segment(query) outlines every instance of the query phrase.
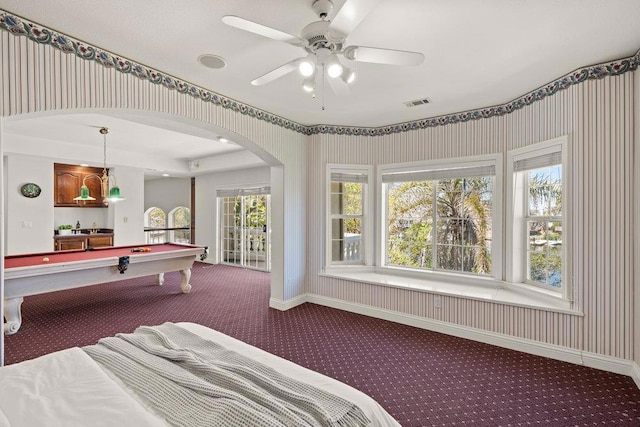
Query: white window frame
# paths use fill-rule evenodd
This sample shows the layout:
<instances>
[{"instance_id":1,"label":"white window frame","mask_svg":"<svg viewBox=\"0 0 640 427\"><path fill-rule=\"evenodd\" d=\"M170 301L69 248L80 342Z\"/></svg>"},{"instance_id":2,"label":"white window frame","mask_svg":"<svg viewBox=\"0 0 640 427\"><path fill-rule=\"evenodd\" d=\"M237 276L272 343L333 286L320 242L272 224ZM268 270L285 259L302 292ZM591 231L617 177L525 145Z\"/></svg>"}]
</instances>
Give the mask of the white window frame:
<instances>
[{"instance_id":1,"label":"white window frame","mask_svg":"<svg viewBox=\"0 0 640 427\"><path fill-rule=\"evenodd\" d=\"M502 201L503 187L502 155L497 154L475 156L407 163L379 165L376 176L376 192L378 196L376 210L378 217L376 229L376 256L377 272L388 274L408 274L412 276L435 278L440 277L450 281L464 281L478 279L489 279L502 280L503 272L503 258L502 217L503 205ZM448 169L459 169L483 166L493 166L495 170L492 213L492 242L491 246L492 260L492 275L479 275L474 273L440 270L425 270L406 267L386 265L386 249L387 245L386 228L387 217L388 217L385 186L382 181L382 176L386 174Z\"/></svg>"},{"instance_id":2,"label":"white window frame","mask_svg":"<svg viewBox=\"0 0 640 427\"><path fill-rule=\"evenodd\" d=\"M506 267L505 276L506 282L514 286L520 286L537 289L570 301L572 289L569 256L571 252L571 225L568 220L571 203L570 180L570 166L568 158L569 137L565 135L560 137L528 146L512 150L507 153L507 221L506 228L508 232L505 246L506 252ZM563 230L563 242L561 246L562 270L562 286L560 292L553 290L549 287L534 284L527 280L527 248L528 240L526 235L527 229L526 221L528 208L526 204L528 200L526 196L528 171L516 172L514 166L515 162L530 158L552 154L560 152L562 171L562 184L563 198L561 218Z\"/></svg>"},{"instance_id":3,"label":"white window frame","mask_svg":"<svg viewBox=\"0 0 640 427\"><path fill-rule=\"evenodd\" d=\"M374 199L373 195L374 187L374 180L373 167L369 165L337 164L327 164L325 177L325 228L324 232L325 238L325 269L371 266L374 260L373 251L373 239L374 233L373 229L374 221L372 221L374 210ZM331 194L331 174L364 174L367 178L363 191L362 222L362 241L361 245L363 253L361 261L332 261L332 238L331 233L332 229Z\"/></svg>"}]
</instances>

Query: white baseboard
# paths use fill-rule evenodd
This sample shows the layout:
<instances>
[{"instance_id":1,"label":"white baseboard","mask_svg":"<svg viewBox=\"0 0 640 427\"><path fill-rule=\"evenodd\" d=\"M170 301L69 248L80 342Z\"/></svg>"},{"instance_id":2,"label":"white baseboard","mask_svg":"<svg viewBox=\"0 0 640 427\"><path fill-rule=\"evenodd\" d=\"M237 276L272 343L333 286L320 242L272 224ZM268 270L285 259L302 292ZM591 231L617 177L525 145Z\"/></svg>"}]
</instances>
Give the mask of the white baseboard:
<instances>
[{"instance_id":1,"label":"white baseboard","mask_svg":"<svg viewBox=\"0 0 640 427\"><path fill-rule=\"evenodd\" d=\"M285 311L307 302L307 294L304 294L288 300L282 300L271 297L269 301L269 307L272 308L277 309L281 311Z\"/></svg>"},{"instance_id":2,"label":"white baseboard","mask_svg":"<svg viewBox=\"0 0 640 427\"><path fill-rule=\"evenodd\" d=\"M631 376L635 382L639 389L640 387L640 367L637 363L633 362L632 368L632 372Z\"/></svg>"},{"instance_id":3,"label":"white baseboard","mask_svg":"<svg viewBox=\"0 0 640 427\"><path fill-rule=\"evenodd\" d=\"M583 365L593 368L633 377L633 368L634 362L629 360L617 358L589 352L582 352L583 361Z\"/></svg>"},{"instance_id":4,"label":"white baseboard","mask_svg":"<svg viewBox=\"0 0 640 427\"><path fill-rule=\"evenodd\" d=\"M632 377L640 389L640 369L637 364L632 361L539 342L462 326L450 323L397 312L312 294L306 294L306 301L317 304L399 323L446 334L502 347L514 350L607 371Z\"/></svg>"}]
</instances>

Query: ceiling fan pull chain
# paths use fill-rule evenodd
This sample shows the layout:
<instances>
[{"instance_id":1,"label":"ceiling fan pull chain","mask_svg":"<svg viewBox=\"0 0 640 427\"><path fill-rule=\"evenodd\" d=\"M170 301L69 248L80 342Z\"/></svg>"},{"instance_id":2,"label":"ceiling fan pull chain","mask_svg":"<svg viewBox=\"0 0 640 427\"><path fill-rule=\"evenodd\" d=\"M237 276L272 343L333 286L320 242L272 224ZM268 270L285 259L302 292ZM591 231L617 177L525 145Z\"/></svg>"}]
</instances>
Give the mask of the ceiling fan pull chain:
<instances>
[{"instance_id":1,"label":"ceiling fan pull chain","mask_svg":"<svg viewBox=\"0 0 640 427\"><path fill-rule=\"evenodd\" d=\"M325 64L323 60L322 67L322 111L326 110L325 109L325 104L324 100L325 94Z\"/></svg>"}]
</instances>

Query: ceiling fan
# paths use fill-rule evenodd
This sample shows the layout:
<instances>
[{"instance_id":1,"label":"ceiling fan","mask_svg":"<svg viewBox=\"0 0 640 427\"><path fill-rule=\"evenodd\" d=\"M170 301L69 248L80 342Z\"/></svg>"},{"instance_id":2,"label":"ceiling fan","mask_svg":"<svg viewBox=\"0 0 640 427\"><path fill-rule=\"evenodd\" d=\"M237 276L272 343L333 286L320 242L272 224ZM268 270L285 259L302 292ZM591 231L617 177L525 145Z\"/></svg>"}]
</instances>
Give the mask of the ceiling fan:
<instances>
[{"instance_id":1,"label":"ceiling fan","mask_svg":"<svg viewBox=\"0 0 640 427\"><path fill-rule=\"evenodd\" d=\"M281 31L237 16L227 15L222 18L223 22L230 26L302 48L308 53L304 56L296 58L253 80L250 84L258 86L269 83L297 69L304 78L302 87L307 92L314 92L316 85L316 77L320 74L324 77L324 72L330 77L328 81L334 92L341 94L348 93L347 85L355 80L355 73L340 62L338 55L352 61L408 66L420 65L424 60L424 55L418 52L350 45L346 45L346 38L381 0L346 0L332 21L326 20L333 7L332 0L315 0L311 6L320 19L305 26L299 37Z\"/></svg>"}]
</instances>

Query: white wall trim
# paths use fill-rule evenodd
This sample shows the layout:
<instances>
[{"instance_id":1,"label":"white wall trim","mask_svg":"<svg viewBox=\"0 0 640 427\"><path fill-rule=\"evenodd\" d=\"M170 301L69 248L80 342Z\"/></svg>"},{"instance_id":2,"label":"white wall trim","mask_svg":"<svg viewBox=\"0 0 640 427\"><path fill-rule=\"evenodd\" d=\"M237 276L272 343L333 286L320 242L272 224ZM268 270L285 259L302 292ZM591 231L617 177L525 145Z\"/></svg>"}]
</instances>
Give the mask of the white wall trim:
<instances>
[{"instance_id":1,"label":"white wall trim","mask_svg":"<svg viewBox=\"0 0 640 427\"><path fill-rule=\"evenodd\" d=\"M640 388L640 367L637 363L633 362L632 363L631 372L632 370L631 376L632 378L635 382L638 388Z\"/></svg>"},{"instance_id":2,"label":"white wall trim","mask_svg":"<svg viewBox=\"0 0 640 427\"><path fill-rule=\"evenodd\" d=\"M312 294L306 294L305 298L298 297L285 303L301 300L321 305L391 321L403 324L450 335L540 356L624 375L631 376L640 389L640 368L635 362L628 360L530 340L457 325L446 322L364 305Z\"/></svg>"},{"instance_id":3,"label":"white wall trim","mask_svg":"<svg viewBox=\"0 0 640 427\"><path fill-rule=\"evenodd\" d=\"M582 352L583 364L588 367L607 371L619 374L631 376L633 379L634 372L633 361L613 357L589 352Z\"/></svg>"},{"instance_id":4,"label":"white wall trim","mask_svg":"<svg viewBox=\"0 0 640 427\"><path fill-rule=\"evenodd\" d=\"M272 308L277 309L281 311L285 311L307 302L307 294L303 294L298 296L297 296L288 300L282 300L271 297L269 301L269 307Z\"/></svg>"}]
</instances>

